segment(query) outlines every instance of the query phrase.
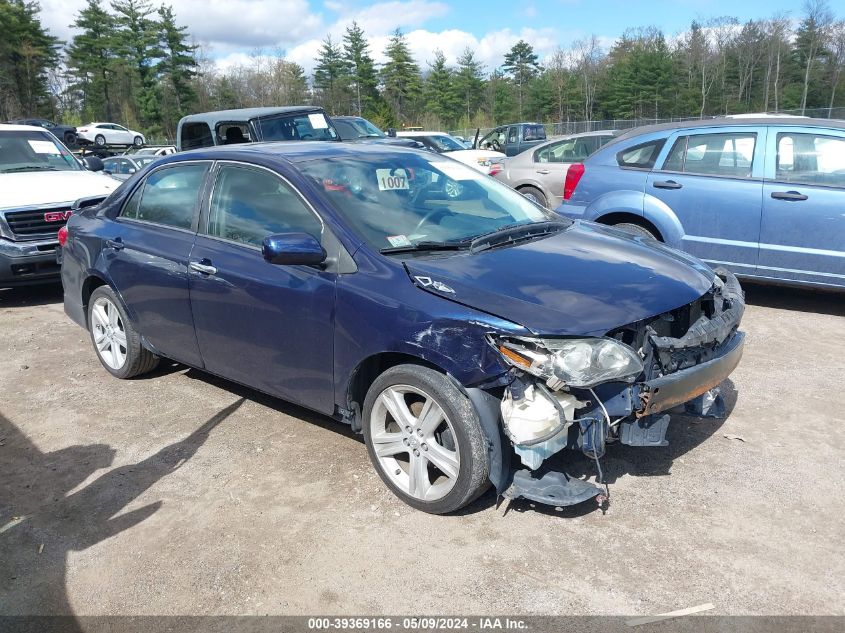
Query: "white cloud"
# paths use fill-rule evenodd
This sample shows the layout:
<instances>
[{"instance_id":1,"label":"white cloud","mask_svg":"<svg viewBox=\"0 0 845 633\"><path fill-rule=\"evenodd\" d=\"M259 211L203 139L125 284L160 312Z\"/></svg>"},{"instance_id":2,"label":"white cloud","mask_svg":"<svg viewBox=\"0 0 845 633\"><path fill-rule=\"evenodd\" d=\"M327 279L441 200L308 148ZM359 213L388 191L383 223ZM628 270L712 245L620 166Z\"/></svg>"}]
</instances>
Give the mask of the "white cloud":
<instances>
[{"instance_id":1,"label":"white cloud","mask_svg":"<svg viewBox=\"0 0 845 633\"><path fill-rule=\"evenodd\" d=\"M201 44L221 69L252 62L250 53L270 54L282 50L287 58L301 64L310 75L323 39L329 34L339 43L348 25L355 21L363 28L368 37L372 55L379 64L384 61L383 52L393 31L398 27L405 31L409 47L424 72L438 48L443 51L449 64L454 65L465 48L470 47L489 72L502 64L504 55L518 40L523 39L530 43L542 61L554 51L563 33L553 28L525 28L518 30L507 28L478 35L458 28L435 31L424 28L429 21L449 15L450 7L446 2L431 0L388 0L361 5L355 0L326 0L321 3L305 0L164 0L172 3L179 23L186 26L193 39ZM86 0L41 0L41 18L52 34L68 41L73 35L72 23ZM155 7L160 0L152 0Z\"/></svg>"}]
</instances>

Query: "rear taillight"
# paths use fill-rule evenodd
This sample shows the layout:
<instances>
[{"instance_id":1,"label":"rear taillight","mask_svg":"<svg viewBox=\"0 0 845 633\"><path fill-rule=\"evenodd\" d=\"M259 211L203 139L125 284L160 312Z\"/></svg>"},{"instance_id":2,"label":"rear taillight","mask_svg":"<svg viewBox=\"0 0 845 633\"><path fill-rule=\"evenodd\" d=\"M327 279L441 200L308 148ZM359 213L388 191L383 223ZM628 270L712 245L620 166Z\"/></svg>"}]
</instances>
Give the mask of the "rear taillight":
<instances>
[{"instance_id":1,"label":"rear taillight","mask_svg":"<svg viewBox=\"0 0 845 633\"><path fill-rule=\"evenodd\" d=\"M585 171L585 166L581 163L574 163L568 168L565 180L563 196L563 200L569 200L573 194L577 186Z\"/></svg>"},{"instance_id":2,"label":"rear taillight","mask_svg":"<svg viewBox=\"0 0 845 633\"><path fill-rule=\"evenodd\" d=\"M494 176L499 173L503 170L503 165L500 163L493 163L489 168L488 176Z\"/></svg>"},{"instance_id":3,"label":"rear taillight","mask_svg":"<svg viewBox=\"0 0 845 633\"><path fill-rule=\"evenodd\" d=\"M66 226L62 226L58 231L57 235L58 241L61 247L65 247L68 237L68 230Z\"/></svg>"},{"instance_id":4,"label":"rear taillight","mask_svg":"<svg viewBox=\"0 0 845 633\"><path fill-rule=\"evenodd\" d=\"M77 128L76 132L86 132L89 130L86 128Z\"/></svg>"}]
</instances>

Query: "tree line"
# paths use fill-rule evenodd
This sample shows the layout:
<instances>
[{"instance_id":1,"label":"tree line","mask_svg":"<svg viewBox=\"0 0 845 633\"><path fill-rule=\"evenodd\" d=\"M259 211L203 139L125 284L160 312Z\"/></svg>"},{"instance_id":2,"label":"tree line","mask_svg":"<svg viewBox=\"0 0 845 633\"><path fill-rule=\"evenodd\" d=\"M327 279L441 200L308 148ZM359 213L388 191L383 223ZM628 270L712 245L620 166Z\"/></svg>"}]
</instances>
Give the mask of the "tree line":
<instances>
[{"instance_id":1,"label":"tree line","mask_svg":"<svg viewBox=\"0 0 845 633\"><path fill-rule=\"evenodd\" d=\"M89 0L74 22L77 33L70 42L60 43L41 27L36 2L0 0L0 28L10 36L0 42L0 119L39 113L78 123L93 119L114 120L172 138L177 120L187 112L252 106L309 103L321 105L332 115L355 114L369 118L382 127L417 125L439 128L482 127L519 120L562 121L688 117L779 110L845 107L845 20L835 15L827 0L807 0L796 19L784 14L742 23L731 16L693 22L683 34L669 37L656 27L631 28L604 51L597 36L578 40L541 60L529 41L514 44L496 67L487 68L469 47L451 65L442 51L432 51L430 59L416 60L403 33L396 29L383 52L384 63L376 63L365 31L354 21L340 39L324 38L309 78L303 67L285 58L284 52L255 51L248 62L221 70L202 49L191 43L186 27L178 25L170 6L153 7L150 0L113 0L107 8L98 0Z\"/></svg>"}]
</instances>

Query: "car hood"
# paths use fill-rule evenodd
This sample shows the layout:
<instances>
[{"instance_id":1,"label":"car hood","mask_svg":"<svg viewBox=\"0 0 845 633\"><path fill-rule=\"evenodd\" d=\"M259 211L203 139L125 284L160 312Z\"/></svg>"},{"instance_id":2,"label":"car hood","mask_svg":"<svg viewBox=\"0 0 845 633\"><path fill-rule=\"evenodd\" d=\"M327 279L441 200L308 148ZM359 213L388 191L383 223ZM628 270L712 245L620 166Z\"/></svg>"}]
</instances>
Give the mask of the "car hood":
<instances>
[{"instance_id":1,"label":"car hood","mask_svg":"<svg viewBox=\"0 0 845 633\"><path fill-rule=\"evenodd\" d=\"M80 198L107 194L119 186L119 182L103 174L85 171L39 171L4 174L0 174L0 189L3 193L0 197L0 209L68 203L73 202Z\"/></svg>"},{"instance_id":2,"label":"car hood","mask_svg":"<svg viewBox=\"0 0 845 633\"><path fill-rule=\"evenodd\" d=\"M473 254L468 252L425 258L409 258L404 263L414 283L430 292L521 325L539 335L601 335L617 327L658 315L691 302L705 293L712 286L714 273L699 260L654 241L627 235L614 229L576 222L567 229L551 236L510 247L501 247Z\"/></svg>"}]
</instances>

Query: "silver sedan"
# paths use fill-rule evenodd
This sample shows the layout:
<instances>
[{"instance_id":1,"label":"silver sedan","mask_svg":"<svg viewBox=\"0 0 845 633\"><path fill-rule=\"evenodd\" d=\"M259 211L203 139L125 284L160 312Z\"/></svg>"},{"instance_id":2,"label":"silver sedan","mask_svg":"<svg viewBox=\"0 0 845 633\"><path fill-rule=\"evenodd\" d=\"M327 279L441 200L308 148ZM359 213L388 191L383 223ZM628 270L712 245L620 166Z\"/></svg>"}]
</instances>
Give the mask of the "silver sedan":
<instances>
[{"instance_id":1,"label":"silver sedan","mask_svg":"<svg viewBox=\"0 0 845 633\"><path fill-rule=\"evenodd\" d=\"M555 209L561 204L567 171L570 165L581 161L616 136L616 131L600 131L572 135L557 138L505 160L503 169L494 176L535 202L550 209Z\"/></svg>"}]
</instances>

